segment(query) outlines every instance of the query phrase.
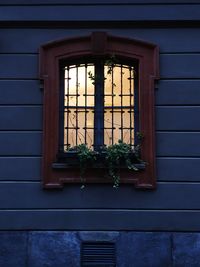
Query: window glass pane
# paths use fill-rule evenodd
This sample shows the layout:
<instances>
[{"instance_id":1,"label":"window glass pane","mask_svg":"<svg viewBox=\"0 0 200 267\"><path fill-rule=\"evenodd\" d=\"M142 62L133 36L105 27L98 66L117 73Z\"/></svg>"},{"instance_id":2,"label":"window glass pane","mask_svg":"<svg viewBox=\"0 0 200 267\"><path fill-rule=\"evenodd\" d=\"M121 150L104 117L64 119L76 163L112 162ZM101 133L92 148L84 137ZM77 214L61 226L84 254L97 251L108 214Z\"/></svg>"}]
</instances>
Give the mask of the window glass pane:
<instances>
[{"instance_id":1,"label":"window glass pane","mask_svg":"<svg viewBox=\"0 0 200 267\"><path fill-rule=\"evenodd\" d=\"M104 128L111 128L112 126L112 114L111 109L107 108L106 108L104 112Z\"/></svg>"},{"instance_id":2,"label":"window glass pane","mask_svg":"<svg viewBox=\"0 0 200 267\"><path fill-rule=\"evenodd\" d=\"M134 144L134 115L133 111L131 111L128 109L123 109L123 123L122 127L123 131L123 138L124 142L131 144Z\"/></svg>"},{"instance_id":3,"label":"window glass pane","mask_svg":"<svg viewBox=\"0 0 200 267\"><path fill-rule=\"evenodd\" d=\"M87 143L88 147L91 147L93 145L94 141L94 108L90 108L89 110L88 108L87 118L86 133L86 145Z\"/></svg>"},{"instance_id":4,"label":"window glass pane","mask_svg":"<svg viewBox=\"0 0 200 267\"><path fill-rule=\"evenodd\" d=\"M104 143L107 145L112 145L112 130L109 129L105 129L104 132Z\"/></svg>"},{"instance_id":5,"label":"window glass pane","mask_svg":"<svg viewBox=\"0 0 200 267\"><path fill-rule=\"evenodd\" d=\"M112 64L114 65L105 66L104 70L105 80L105 90L104 101L105 105L104 120L104 125L105 129L104 134L104 143L107 145L117 143L119 139L123 140L123 141L132 145L134 144L134 89L134 68L126 65L116 64Z\"/></svg>"},{"instance_id":6,"label":"window glass pane","mask_svg":"<svg viewBox=\"0 0 200 267\"><path fill-rule=\"evenodd\" d=\"M114 112L113 114L113 118L114 134L114 139L113 143L117 143L119 139L122 139L121 132L121 110L119 109L114 109L113 112Z\"/></svg>"},{"instance_id":7,"label":"window glass pane","mask_svg":"<svg viewBox=\"0 0 200 267\"><path fill-rule=\"evenodd\" d=\"M78 75L77 79L78 85L77 84L78 88L78 106L85 106L86 103L85 98L86 85L85 83L87 78L85 70L86 69L84 65L83 66L79 66L77 69L77 75Z\"/></svg>"},{"instance_id":8,"label":"window glass pane","mask_svg":"<svg viewBox=\"0 0 200 267\"><path fill-rule=\"evenodd\" d=\"M69 68L68 72L67 83L68 83L67 86L66 98L68 102L67 106L76 106L76 99L77 101L76 92L76 68L77 67L73 66Z\"/></svg>"},{"instance_id":9,"label":"window glass pane","mask_svg":"<svg viewBox=\"0 0 200 267\"><path fill-rule=\"evenodd\" d=\"M113 95L114 99L113 104L115 106L121 106L121 98L120 94L121 90L121 66L117 66L117 64L113 69L113 89L114 97Z\"/></svg>"},{"instance_id":10,"label":"window glass pane","mask_svg":"<svg viewBox=\"0 0 200 267\"><path fill-rule=\"evenodd\" d=\"M85 93L85 94L89 95L87 97L87 106L94 106L94 102L95 86L94 76L95 77L94 65L90 65L92 64L88 65L87 66L87 85L86 89L87 89Z\"/></svg>"},{"instance_id":11,"label":"window glass pane","mask_svg":"<svg viewBox=\"0 0 200 267\"><path fill-rule=\"evenodd\" d=\"M134 146L134 95L135 85L134 78L135 72L134 68L127 65L118 64L104 65L104 77L99 77L104 80L104 95L102 94L104 101L104 119L99 119L102 116L95 116L95 102L98 101L97 96L95 101L95 79L99 74L95 72L95 68L94 64L80 64L78 65L70 65L65 67L64 76L64 102L65 106L64 111L64 145L65 149L71 147L84 143L90 147L94 146L95 125L99 124L98 119L101 120L104 128L104 144L107 145L117 143L119 139ZM97 121L94 123L94 117Z\"/></svg>"},{"instance_id":12,"label":"window glass pane","mask_svg":"<svg viewBox=\"0 0 200 267\"><path fill-rule=\"evenodd\" d=\"M64 112L64 149L75 146L85 142L89 146L93 145L94 135L94 99L94 80L91 78L94 77L94 65L90 64L82 64L80 65L74 65L66 66L64 75L65 79L64 88L64 101L65 105Z\"/></svg>"},{"instance_id":13,"label":"window glass pane","mask_svg":"<svg viewBox=\"0 0 200 267\"><path fill-rule=\"evenodd\" d=\"M109 66L105 66L104 69L104 78L105 76L104 81L104 95L111 95L112 93L112 70L113 68ZM106 103L105 104L106 106Z\"/></svg>"}]
</instances>

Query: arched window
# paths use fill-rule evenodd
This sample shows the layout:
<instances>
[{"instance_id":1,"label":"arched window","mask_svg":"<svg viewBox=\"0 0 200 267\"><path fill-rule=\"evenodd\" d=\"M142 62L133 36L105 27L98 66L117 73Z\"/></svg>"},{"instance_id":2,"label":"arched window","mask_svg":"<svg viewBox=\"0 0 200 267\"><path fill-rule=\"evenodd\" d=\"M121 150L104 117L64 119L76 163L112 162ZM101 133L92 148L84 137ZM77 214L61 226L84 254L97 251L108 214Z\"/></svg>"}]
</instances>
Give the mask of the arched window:
<instances>
[{"instance_id":1,"label":"arched window","mask_svg":"<svg viewBox=\"0 0 200 267\"><path fill-rule=\"evenodd\" d=\"M111 56L92 59L83 59L77 63L72 64L68 62L61 63L61 83L60 92L61 98L60 109L61 113L60 116L61 120L60 131L60 151L66 152L68 149L84 143L89 147L98 151L104 146L112 145L117 143L119 139L133 147L136 143L136 139L139 123L137 102L138 104L137 62L133 61L122 64L125 60Z\"/></svg>"},{"instance_id":2,"label":"arched window","mask_svg":"<svg viewBox=\"0 0 200 267\"><path fill-rule=\"evenodd\" d=\"M158 50L155 45L141 41L107 35L103 32L94 32L89 36L77 38L67 39L47 44L41 47L40 54L40 77L44 84L44 103L43 176L45 188L62 187L64 183L72 182L77 183L81 182L77 168L73 164L77 155L76 147L82 144L97 152L103 151L104 147L113 145L121 141L134 149L139 145L138 134L143 136L140 151L140 155L146 166L138 163L138 172L121 169L121 183L134 183L136 187L155 188L155 159L154 124L154 80L158 78ZM103 183L112 181L104 177L102 168L98 167L98 172L92 168L87 174L86 182Z\"/></svg>"}]
</instances>

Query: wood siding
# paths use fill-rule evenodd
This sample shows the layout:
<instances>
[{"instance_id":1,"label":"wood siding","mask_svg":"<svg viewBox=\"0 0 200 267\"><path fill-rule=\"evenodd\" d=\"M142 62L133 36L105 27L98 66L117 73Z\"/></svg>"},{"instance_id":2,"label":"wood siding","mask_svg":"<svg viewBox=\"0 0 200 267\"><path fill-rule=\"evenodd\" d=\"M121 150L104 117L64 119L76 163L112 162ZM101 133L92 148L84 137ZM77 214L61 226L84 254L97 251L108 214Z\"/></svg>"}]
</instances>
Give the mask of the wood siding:
<instances>
[{"instance_id":1,"label":"wood siding","mask_svg":"<svg viewBox=\"0 0 200 267\"><path fill-rule=\"evenodd\" d=\"M102 1L82 1L52 0L44 1L40 0L28 1L0 0L0 139L0 229L17 230L27 229L106 230L182 231L200 231L199 221L200 217L200 148L200 38L198 25L200 16L200 6L199 1L142 0L144 1L128 0L123 2L116 0ZM41 44L54 40L69 37L88 34L95 30L104 30L110 34L141 39L155 43L160 47L160 68L161 78L155 90L156 98L156 136L157 174L158 186L156 191L138 191L129 186L122 186L117 190L108 185L89 185L82 191L79 185L67 185L62 191L58 190L48 191L42 189L41 181L42 117L43 92L40 88L38 77L38 50ZM193 22L194 27L184 28L185 21ZM127 22L126 26L118 27L120 22ZM101 29L98 23L106 21ZM149 21L156 22L157 26L149 24ZM137 22L143 22L141 27ZM72 21L80 23L74 25ZM82 29L81 22L85 23Z\"/></svg>"}]
</instances>

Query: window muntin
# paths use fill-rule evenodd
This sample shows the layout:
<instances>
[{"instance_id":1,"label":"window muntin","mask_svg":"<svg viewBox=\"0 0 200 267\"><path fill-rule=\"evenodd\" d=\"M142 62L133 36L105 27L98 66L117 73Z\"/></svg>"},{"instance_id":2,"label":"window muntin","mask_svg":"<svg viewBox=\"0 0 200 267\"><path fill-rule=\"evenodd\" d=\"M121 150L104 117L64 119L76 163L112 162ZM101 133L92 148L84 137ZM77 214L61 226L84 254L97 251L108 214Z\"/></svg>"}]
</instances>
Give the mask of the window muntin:
<instances>
[{"instance_id":1,"label":"window muntin","mask_svg":"<svg viewBox=\"0 0 200 267\"><path fill-rule=\"evenodd\" d=\"M88 144L89 148L94 142L94 111L95 89L92 80L88 78L88 73L94 73L94 64L83 64L79 65L73 65L65 66L64 71L64 152L70 147L75 146L82 143Z\"/></svg>"},{"instance_id":2,"label":"window muntin","mask_svg":"<svg viewBox=\"0 0 200 267\"><path fill-rule=\"evenodd\" d=\"M61 79L64 79L62 94L64 95L64 108L62 112L64 113L64 121L61 122L61 131L63 131L63 142L60 143L65 153L70 147L74 147L80 144L85 143L89 147L94 147L95 150L99 150L103 146L117 143L119 139L134 147L136 140L136 131L138 128L137 93L137 72L136 63L128 64L111 64L104 60L98 60L98 62L90 63L64 65Z\"/></svg>"}]
</instances>

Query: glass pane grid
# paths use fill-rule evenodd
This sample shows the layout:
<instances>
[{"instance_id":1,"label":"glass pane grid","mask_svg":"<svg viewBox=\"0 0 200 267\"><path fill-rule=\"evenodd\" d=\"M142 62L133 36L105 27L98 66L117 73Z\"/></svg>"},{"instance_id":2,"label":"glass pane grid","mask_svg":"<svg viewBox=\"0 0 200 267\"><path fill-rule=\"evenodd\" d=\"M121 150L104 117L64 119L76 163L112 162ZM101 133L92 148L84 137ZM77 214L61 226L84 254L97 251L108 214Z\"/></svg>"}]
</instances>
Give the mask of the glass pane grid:
<instances>
[{"instance_id":1,"label":"glass pane grid","mask_svg":"<svg viewBox=\"0 0 200 267\"><path fill-rule=\"evenodd\" d=\"M64 105L64 149L65 151L71 147L75 147L80 144L85 143L90 147L93 145L94 125L94 86L88 76L89 71L94 76L94 64L82 64L80 65L73 65L65 67L65 77L64 94L65 100Z\"/></svg>"},{"instance_id":2,"label":"glass pane grid","mask_svg":"<svg viewBox=\"0 0 200 267\"><path fill-rule=\"evenodd\" d=\"M120 140L133 146L134 144L134 96L134 68L129 66L118 64L114 64L111 66L105 66L105 93L104 98L105 102L104 115L104 145L111 145L118 142Z\"/></svg>"},{"instance_id":3,"label":"glass pane grid","mask_svg":"<svg viewBox=\"0 0 200 267\"><path fill-rule=\"evenodd\" d=\"M135 141L135 100L135 71L134 67L120 64L104 65L103 68L103 72L100 76L97 70L101 69L94 64L88 64L72 65L64 67L64 150L65 150L83 143L92 148L93 147L115 144L120 140L133 146ZM103 138L94 138L99 132L99 124L103 130ZM103 103L102 104L101 114L99 114L99 103ZM98 83L99 78L104 82ZM96 144L97 140L101 140L99 144Z\"/></svg>"}]
</instances>

